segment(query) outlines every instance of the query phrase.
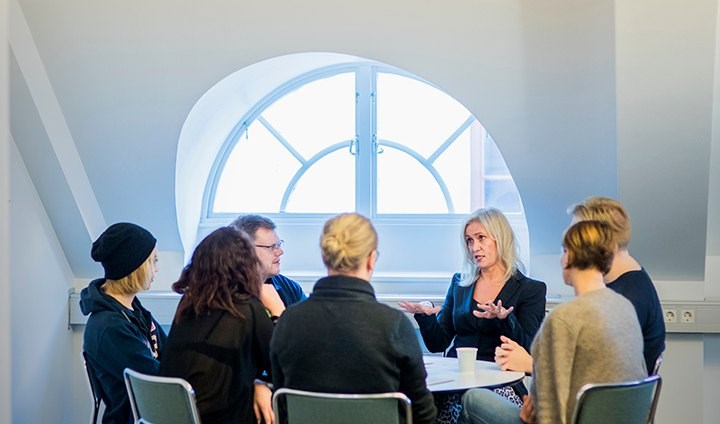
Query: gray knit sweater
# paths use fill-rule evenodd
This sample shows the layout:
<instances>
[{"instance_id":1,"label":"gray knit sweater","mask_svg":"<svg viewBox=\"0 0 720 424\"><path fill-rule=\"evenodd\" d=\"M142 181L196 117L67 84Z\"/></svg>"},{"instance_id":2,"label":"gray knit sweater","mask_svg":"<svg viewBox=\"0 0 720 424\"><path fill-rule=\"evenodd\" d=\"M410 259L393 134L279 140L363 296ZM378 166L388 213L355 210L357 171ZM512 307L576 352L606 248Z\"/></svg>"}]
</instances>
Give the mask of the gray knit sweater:
<instances>
[{"instance_id":1,"label":"gray knit sweater","mask_svg":"<svg viewBox=\"0 0 720 424\"><path fill-rule=\"evenodd\" d=\"M531 390L539 424L569 423L574 411L576 396L580 388L587 383L605 383L641 379L647 375L643 354L643 338L634 308L626 298L606 288L586 293L565 304L558 306L547 316L530 349L534 360Z\"/></svg>"}]
</instances>

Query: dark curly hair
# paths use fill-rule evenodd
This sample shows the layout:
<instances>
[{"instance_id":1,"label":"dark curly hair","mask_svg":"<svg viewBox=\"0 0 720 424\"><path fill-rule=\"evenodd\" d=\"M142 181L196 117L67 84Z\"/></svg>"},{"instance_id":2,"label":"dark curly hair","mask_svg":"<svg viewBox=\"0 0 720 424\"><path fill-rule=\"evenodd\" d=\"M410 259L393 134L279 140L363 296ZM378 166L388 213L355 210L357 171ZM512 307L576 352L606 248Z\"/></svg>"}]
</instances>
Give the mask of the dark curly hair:
<instances>
[{"instance_id":1,"label":"dark curly hair","mask_svg":"<svg viewBox=\"0 0 720 424\"><path fill-rule=\"evenodd\" d=\"M196 248L189 264L184 268L178 281L172 285L173 291L183 295L176 312L176 318L206 315L215 310L223 310L239 318L244 318L236 306L236 301L243 301L253 297L258 298L262 282L259 264L254 247L247 235L236 228L228 226L217 229L204 238Z\"/></svg>"},{"instance_id":2,"label":"dark curly hair","mask_svg":"<svg viewBox=\"0 0 720 424\"><path fill-rule=\"evenodd\" d=\"M607 222L590 220L577 222L566 230L563 239L563 246L567 252L567 261L566 268L576 268L582 270L593 268L598 270L604 275L609 272L612 262L616 245L613 230Z\"/></svg>"}]
</instances>

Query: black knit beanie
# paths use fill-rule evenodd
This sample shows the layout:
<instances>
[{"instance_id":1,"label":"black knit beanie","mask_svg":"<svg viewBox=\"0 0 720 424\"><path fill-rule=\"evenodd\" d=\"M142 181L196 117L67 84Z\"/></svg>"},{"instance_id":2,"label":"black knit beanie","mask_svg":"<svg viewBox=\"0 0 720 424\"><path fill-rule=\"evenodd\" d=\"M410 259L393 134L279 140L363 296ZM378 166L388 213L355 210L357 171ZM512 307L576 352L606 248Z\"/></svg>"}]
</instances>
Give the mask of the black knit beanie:
<instances>
[{"instance_id":1,"label":"black knit beanie","mask_svg":"<svg viewBox=\"0 0 720 424\"><path fill-rule=\"evenodd\" d=\"M107 228L92 245L91 256L93 260L101 263L105 271L105 279L118 280L130 274L146 261L156 245L156 238L147 230L137 225L130 223L116 223Z\"/></svg>"}]
</instances>

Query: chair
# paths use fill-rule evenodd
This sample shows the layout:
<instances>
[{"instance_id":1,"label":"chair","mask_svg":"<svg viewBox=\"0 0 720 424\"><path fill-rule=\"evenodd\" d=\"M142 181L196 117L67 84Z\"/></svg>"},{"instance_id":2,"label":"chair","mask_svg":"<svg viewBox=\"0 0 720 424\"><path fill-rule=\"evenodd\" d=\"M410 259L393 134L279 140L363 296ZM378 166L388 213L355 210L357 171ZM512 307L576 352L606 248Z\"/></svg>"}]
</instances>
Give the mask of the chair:
<instances>
[{"instance_id":1,"label":"chair","mask_svg":"<svg viewBox=\"0 0 720 424\"><path fill-rule=\"evenodd\" d=\"M641 380L616 383L586 384L579 391L572 420L572 424L647 424L653 420L661 388L661 378L657 375L653 375Z\"/></svg>"},{"instance_id":2,"label":"chair","mask_svg":"<svg viewBox=\"0 0 720 424\"><path fill-rule=\"evenodd\" d=\"M90 424L96 424L98 417L102 400L101 397L101 390L97 381L93 370L91 366L88 362L86 353L83 350L82 354L83 358L83 365L85 372L87 380L88 386L93 402L93 414L91 418Z\"/></svg>"},{"instance_id":3,"label":"chair","mask_svg":"<svg viewBox=\"0 0 720 424\"><path fill-rule=\"evenodd\" d=\"M272 403L276 424L364 424L368 423L381 424L398 424L404 422L408 424L412 424L411 400L405 395L397 392L373 394L343 394L311 392L285 388L280 388L273 393ZM400 415L404 410L404 418Z\"/></svg>"},{"instance_id":4,"label":"chair","mask_svg":"<svg viewBox=\"0 0 720 424\"><path fill-rule=\"evenodd\" d=\"M154 376L148 375L126 368L124 372L124 377L132 410L136 423L161 424L199 424L200 420L193 388L188 382L180 378Z\"/></svg>"},{"instance_id":5,"label":"chair","mask_svg":"<svg viewBox=\"0 0 720 424\"><path fill-rule=\"evenodd\" d=\"M663 360L663 353L661 353L656 360L650 375L657 375L659 372L659 370Z\"/></svg>"}]
</instances>

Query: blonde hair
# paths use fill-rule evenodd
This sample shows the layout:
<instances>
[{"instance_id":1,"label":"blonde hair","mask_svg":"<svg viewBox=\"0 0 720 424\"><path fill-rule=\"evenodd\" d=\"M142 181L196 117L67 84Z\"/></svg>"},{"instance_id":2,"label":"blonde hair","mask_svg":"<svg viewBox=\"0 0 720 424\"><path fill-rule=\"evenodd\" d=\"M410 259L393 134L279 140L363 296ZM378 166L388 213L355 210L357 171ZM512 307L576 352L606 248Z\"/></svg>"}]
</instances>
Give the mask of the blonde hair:
<instances>
[{"instance_id":1,"label":"blonde hair","mask_svg":"<svg viewBox=\"0 0 720 424\"><path fill-rule=\"evenodd\" d=\"M492 240L496 241L498 258L505 271L503 275L503 281L507 281L516 271L521 270L523 266L519 259L518 245L513 230L504 214L499 210L495 208L481 208L472 213L466 220L462 228L461 237L462 246L465 257L463 264L463 270L459 284L465 287L472 285L479 277L481 272L468 249L465 239L465 232L468 225L472 222L478 222L484 226Z\"/></svg>"},{"instance_id":2,"label":"blonde hair","mask_svg":"<svg viewBox=\"0 0 720 424\"><path fill-rule=\"evenodd\" d=\"M595 220L607 223L612 231L615 241L620 249L626 249L629 244L631 236L631 226L627 212L621 203L611 198L597 196L593 196L580 203L571 206L568 211L571 215L581 221L590 220Z\"/></svg>"},{"instance_id":3,"label":"blonde hair","mask_svg":"<svg viewBox=\"0 0 720 424\"><path fill-rule=\"evenodd\" d=\"M125 295L132 295L137 293L146 289L146 285L150 278L151 272L151 261L154 261L155 250L154 249L145 261L141 265L128 275L120 279L115 280L111 279L106 279L102 286L103 291L106 293Z\"/></svg>"},{"instance_id":4,"label":"blonde hair","mask_svg":"<svg viewBox=\"0 0 720 424\"><path fill-rule=\"evenodd\" d=\"M564 235L562 244L567 253L567 258L566 269L575 268L580 270L591 269L596 269L604 275L609 272L613 258L615 241L612 228L608 223L601 221L593 220L579 221L567 229Z\"/></svg>"},{"instance_id":5,"label":"blonde hair","mask_svg":"<svg viewBox=\"0 0 720 424\"><path fill-rule=\"evenodd\" d=\"M325 223L321 237L320 244L323 262L328 269L341 272L351 272L357 270L370 253L377 249L378 241L377 234L369 219L357 213L345 213L332 218Z\"/></svg>"}]
</instances>

